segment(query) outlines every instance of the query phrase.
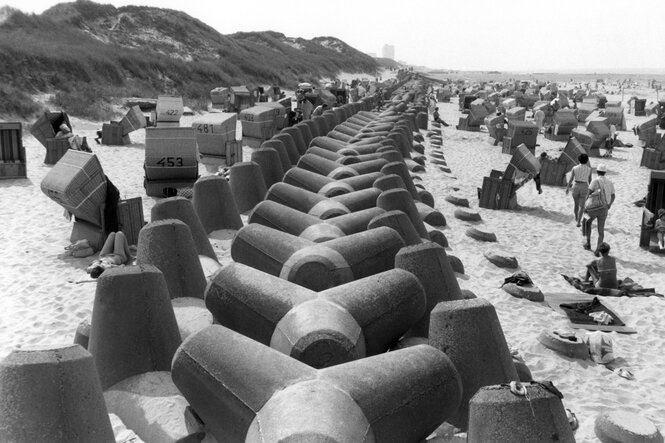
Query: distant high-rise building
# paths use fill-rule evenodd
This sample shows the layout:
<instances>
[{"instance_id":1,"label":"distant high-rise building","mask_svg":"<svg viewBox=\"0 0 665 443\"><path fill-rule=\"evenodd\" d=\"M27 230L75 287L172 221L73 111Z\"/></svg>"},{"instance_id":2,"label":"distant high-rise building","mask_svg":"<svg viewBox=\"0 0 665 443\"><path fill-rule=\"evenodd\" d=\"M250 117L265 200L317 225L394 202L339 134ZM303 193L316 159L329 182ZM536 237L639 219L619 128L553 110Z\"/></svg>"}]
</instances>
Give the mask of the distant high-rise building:
<instances>
[{"instance_id":1,"label":"distant high-rise building","mask_svg":"<svg viewBox=\"0 0 665 443\"><path fill-rule=\"evenodd\" d=\"M384 44L382 48L382 57L384 58L388 58L394 60L395 58L395 49L394 45Z\"/></svg>"}]
</instances>

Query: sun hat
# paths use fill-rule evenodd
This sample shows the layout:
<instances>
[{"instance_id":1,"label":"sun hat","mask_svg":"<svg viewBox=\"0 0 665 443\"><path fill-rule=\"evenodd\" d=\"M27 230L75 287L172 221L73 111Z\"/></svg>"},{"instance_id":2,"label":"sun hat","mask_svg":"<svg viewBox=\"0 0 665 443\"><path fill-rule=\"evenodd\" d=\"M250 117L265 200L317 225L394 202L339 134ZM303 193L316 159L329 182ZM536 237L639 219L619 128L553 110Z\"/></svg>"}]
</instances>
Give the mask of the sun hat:
<instances>
[{"instance_id":1,"label":"sun hat","mask_svg":"<svg viewBox=\"0 0 665 443\"><path fill-rule=\"evenodd\" d=\"M607 166L604 164L599 164L596 169L598 173L599 172L607 172Z\"/></svg>"}]
</instances>

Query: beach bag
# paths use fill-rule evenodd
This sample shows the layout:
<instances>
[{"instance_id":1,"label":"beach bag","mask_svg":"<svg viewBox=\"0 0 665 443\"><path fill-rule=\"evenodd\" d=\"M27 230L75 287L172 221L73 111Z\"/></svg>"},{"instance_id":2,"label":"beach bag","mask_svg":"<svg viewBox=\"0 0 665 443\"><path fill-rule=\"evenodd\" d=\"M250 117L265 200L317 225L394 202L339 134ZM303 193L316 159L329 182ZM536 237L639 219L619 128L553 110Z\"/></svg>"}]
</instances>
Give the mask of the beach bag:
<instances>
[{"instance_id":1,"label":"beach bag","mask_svg":"<svg viewBox=\"0 0 665 443\"><path fill-rule=\"evenodd\" d=\"M585 211L589 216L593 217L597 216L607 209L607 203L605 198L603 189L601 188L597 193L595 192L589 195L585 203Z\"/></svg>"}]
</instances>

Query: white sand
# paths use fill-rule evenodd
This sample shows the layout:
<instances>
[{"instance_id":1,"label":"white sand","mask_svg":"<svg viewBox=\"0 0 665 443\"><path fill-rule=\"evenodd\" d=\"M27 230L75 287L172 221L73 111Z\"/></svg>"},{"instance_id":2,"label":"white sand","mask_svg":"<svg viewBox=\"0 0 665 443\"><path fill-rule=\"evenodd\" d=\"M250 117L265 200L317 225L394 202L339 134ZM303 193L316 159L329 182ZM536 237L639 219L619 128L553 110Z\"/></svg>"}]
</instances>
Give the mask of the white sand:
<instances>
[{"instance_id":1,"label":"white sand","mask_svg":"<svg viewBox=\"0 0 665 443\"><path fill-rule=\"evenodd\" d=\"M513 298L498 287L511 273L488 262L482 255L487 249L499 247L517 258L521 266L544 292L577 293L559 274L579 275L593 256L582 248L582 237L573 220L571 197L564 194L564 189L546 186L540 196L531 182L518 191L518 201L522 209L517 211L497 211L478 209L477 189L491 169L503 169L510 158L488 142L487 132L476 133L455 131L458 114L456 101L440 105L442 117L453 126L443 129L445 157L453 174L444 174L431 164L422 176L425 187L434 195L437 205L447 218L448 226L443 230L451 245L448 252L462 259L467 274L459 279L461 286L490 301L496 308L509 345L518 350L537 379L552 380L564 395L563 404L576 413L580 423L576 436L578 442L596 442L593 430L594 419L602 411L627 410L645 415L665 432L665 381L663 377L665 338L665 301L657 298L601 298L639 332L633 335L612 334L615 356L625 359L625 365L636 377L631 382L592 362L569 359L544 348L536 339L544 328L566 328L566 319L543 304ZM43 164L45 150L24 128L24 144L27 150L28 179L0 181L0 245L0 359L16 346L70 343L79 322L90 315L96 283L74 283L86 277L85 269L93 257L78 259L64 255L72 225L62 217L63 209L44 195L39 186L50 167ZM638 247L642 211L631 203L646 195L649 170L639 167L641 152L633 132L620 132L620 139L634 144L636 148L616 148L612 159L601 160L609 166L609 177L615 184L618 196L607 223L606 238L618 260L620 278L629 276L642 285L665 294L665 257L652 254ZM120 147L98 146L93 141L95 132L102 125L71 118L75 133L87 136L107 175L120 190L123 199L142 195L146 220L156 199L146 196L143 187L144 129L131 134L133 145ZM498 244L486 244L470 239L464 233L469 224L453 217L454 206L444 201L444 196L451 193L466 197L483 218L478 228L496 233ZM219 232L210 237L221 263L229 263L231 233ZM563 143L541 139L537 153L544 149L556 156ZM626 114L628 128L645 118ZM182 125L189 125L194 117L183 117ZM250 149L245 147L245 160L249 159ZM200 174L210 174L202 164ZM601 162L597 159L592 159L592 166Z\"/></svg>"}]
</instances>

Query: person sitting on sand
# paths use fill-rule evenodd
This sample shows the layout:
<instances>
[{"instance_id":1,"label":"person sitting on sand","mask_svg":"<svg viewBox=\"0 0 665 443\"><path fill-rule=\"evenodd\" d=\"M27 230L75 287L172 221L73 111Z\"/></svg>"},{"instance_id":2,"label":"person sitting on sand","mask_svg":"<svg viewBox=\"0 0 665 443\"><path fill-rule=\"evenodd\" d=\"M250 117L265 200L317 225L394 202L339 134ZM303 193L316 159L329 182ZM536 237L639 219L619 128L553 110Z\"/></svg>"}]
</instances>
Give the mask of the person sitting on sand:
<instances>
[{"instance_id":1,"label":"person sitting on sand","mask_svg":"<svg viewBox=\"0 0 665 443\"><path fill-rule=\"evenodd\" d=\"M437 107L434 108L433 117L433 121L437 122L441 124L446 127L447 127L450 125L440 118L440 115L438 111L440 109Z\"/></svg>"},{"instance_id":2,"label":"person sitting on sand","mask_svg":"<svg viewBox=\"0 0 665 443\"><path fill-rule=\"evenodd\" d=\"M585 278L586 281L591 280L595 282L595 287L602 288L617 289L618 287L616 262L615 258L609 255L610 247L608 243L602 242L597 250L600 252L601 257L593 261L587 265L587 270Z\"/></svg>"},{"instance_id":3,"label":"person sitting on sand","mask_svg":"<svg viewBox=\"0 0 665 443\"><path fill-rule=\"evenodd\" d=\"M93 278L97 278L107 269L127 264L132 258L126 238L122 231L112 232L107 238L103 247L100 252L98 259L94 260L86 270Z\"/></svg>"},{"instance_id":4,"label":"person sitting on sand","mask_svg":"<svg viewBox=\"0 0 665 443\"><path fill-rule=\"evenodd\" d=\"M654 224L654 230L657 235L659 247L661 250L665 249L665 208L658 209L657 217L658 217Z\"/></svg>"}]
</instances>

